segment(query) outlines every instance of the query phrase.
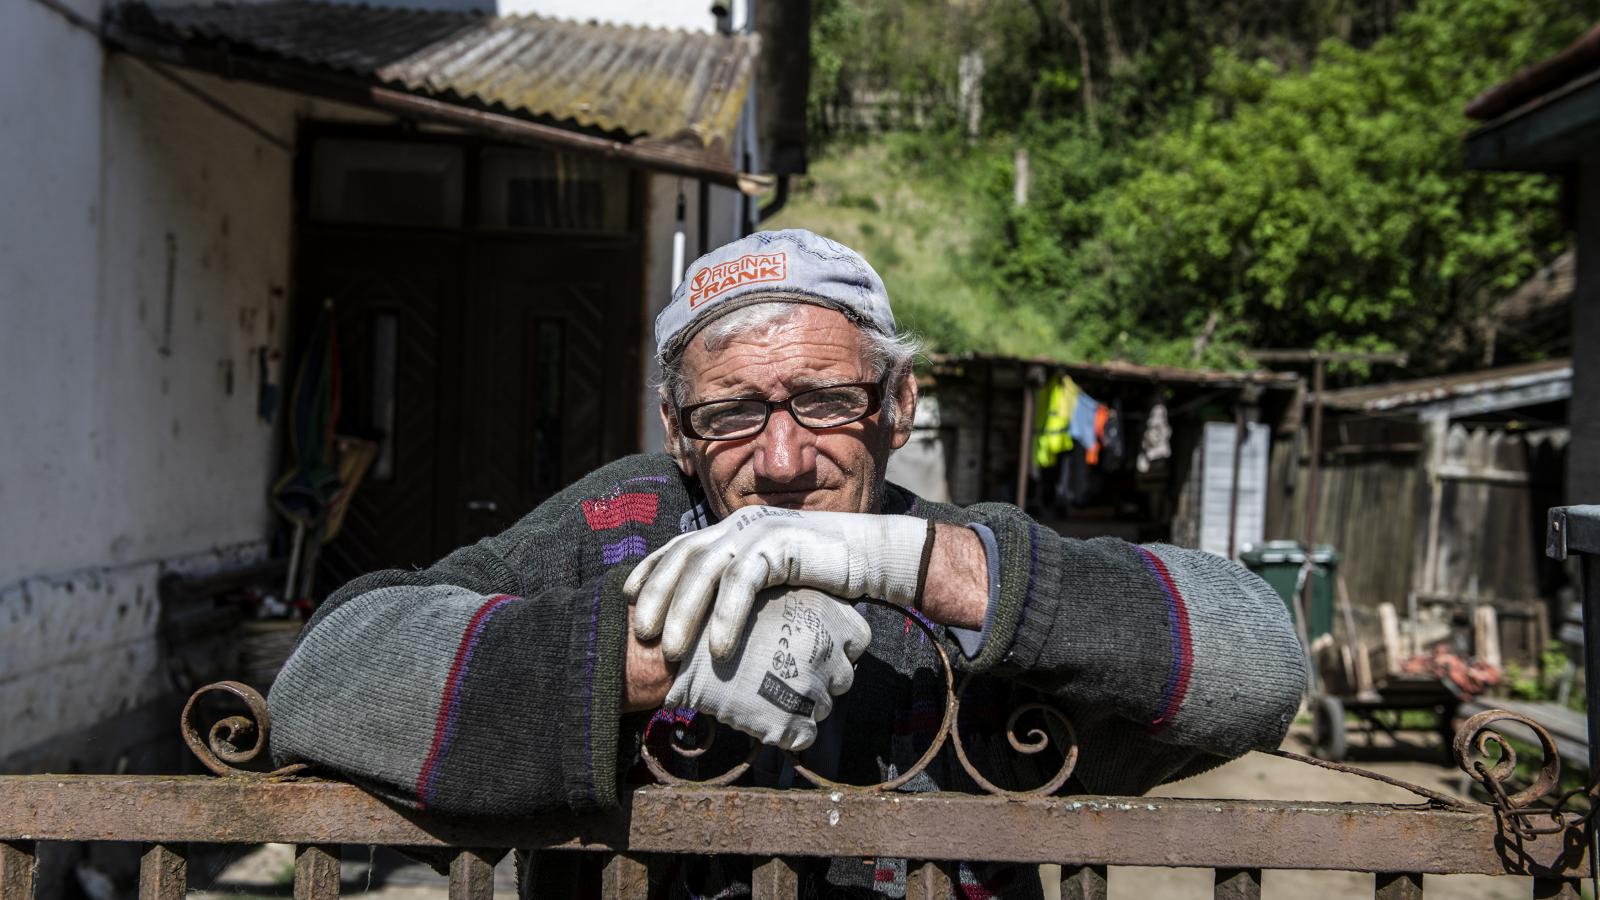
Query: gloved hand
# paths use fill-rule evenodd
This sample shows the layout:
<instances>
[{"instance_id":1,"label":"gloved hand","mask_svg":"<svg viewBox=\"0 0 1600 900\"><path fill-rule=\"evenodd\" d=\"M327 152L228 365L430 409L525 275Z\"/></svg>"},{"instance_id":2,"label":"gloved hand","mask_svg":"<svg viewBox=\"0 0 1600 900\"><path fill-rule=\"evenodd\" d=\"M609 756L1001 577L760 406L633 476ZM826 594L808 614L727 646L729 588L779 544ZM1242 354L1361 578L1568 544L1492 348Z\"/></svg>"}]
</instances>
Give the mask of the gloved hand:
<instances>
[{"instance_id":1,"label":"gloved hand","mask_svg":"<svg viewBox=\"0 0 1600 900\"><path fill-rule=\"evenodd\" d=\"M782 584L815 588L841 599L872 597L907 606L914 603L924 543L929 539L927 521L909 516L800 511L766 506L743 507L712 527L680 536L642 560L625 581L624 594L635 600L634 631L644 641L661 636L663 653L669 661L679 659L691 648L710 609L709 640L712 657L725 660L732 652L757 590Z\"/></svg>"},{"instance_id":2,"label":"gloved hand","mask_svg":"<svg viewBox=\"0 0 1600 900\"><path fill-rule=\"evenodd\" d=\"M756 599L756 614L748 620L731 660L713 661L706 635L702 635L693 653L681 666L665 701L667 707L690 707L714 716L718 721L767 743L791 750L805 749L816 739L817 723L831 713L833 695L843 694L853 684L853 663L865 650L872 635L864 618L846 603L810 589L763 590Z\"/></svg>"}]
</instances>

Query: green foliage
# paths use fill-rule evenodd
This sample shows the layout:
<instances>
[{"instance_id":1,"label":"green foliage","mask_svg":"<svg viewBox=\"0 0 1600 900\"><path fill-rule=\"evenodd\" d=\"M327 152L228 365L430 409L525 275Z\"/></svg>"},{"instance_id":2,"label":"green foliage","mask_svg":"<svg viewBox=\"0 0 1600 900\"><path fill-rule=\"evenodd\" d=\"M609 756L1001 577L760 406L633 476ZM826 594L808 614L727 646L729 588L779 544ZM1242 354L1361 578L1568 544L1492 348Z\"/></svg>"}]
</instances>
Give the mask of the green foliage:
<instances>
[{"instance_id":1,"label":"green foliage","mask_svg":"<svg viewBox=\"0 0 1600 900\"><path fill-rule=\"evenodd\" d=\"M1583 18L1564 3L1498 0L1427 0L1365 51L1338 40L1324 41L1309 69L1297 72L1218 49L1201 95L1124 152L1077 127L1037 127L1029 136L1039 200L1012 214L980 252L997 282L1053 314L1064 353L1085 358L1120 356L1151 362L1234 365L1239 347L1273 346L1412 351L1420 368L1441 368L1468 360L1480 349L1476 327L1491 300L1556 253L1555 186L1544 178L1465 171L1461 138L1470 125L1460 110L1476 91L1579 34ZM1209 321L1210 340L1195 348Z\"/></svg>"},{"instance_id":2,"label":"green foliage","mask_svg":"<svg viewBox=\"0 0 1600 900\"><path fill-rule=\"evenodd\" d=\"M1559 251L1555 185L1547 178L1465 171L1461 136L1473 126L1460 111L1473 94L1565 45L1600 14L1598 0L1422 0L1415 4L1353 0L1233 0L1203 5L1145 0L953 4L936 0L818 0L812 109L821 134L843 134L847 100L869 88L923 111L929 128L867 142L890 158L812 211L826 230L826 209L868 228L869 258L891 261L886 275L904 319L948 350L1030 351L1084 359L1119 357L1154 363L1239 365L1238 349L1271 346L1411 351L1416 369L1442 369L1477 362L1487 305ZM984 55L984 138L963 139L954 107L957 60L970 49ZM1013 153L1027 150L1033 180L1025 207L1013 207ZM905 247L907 231L921 245L930 229L960 232L933 254ZM914 182L927 203L908 212L884 198ZM931 224L932 208L949 211L953 221Z\"/></svg>"},{"instance_id":3,"label":"green foliage","mask_svg":"<svg viewBox=\"0 0 1600 900\"><path fill-rule=\"evenodd\" d=\"M769 228L805 227L826 234L861 250L884 277L900 326L918 334L944 353L983 350L1028 354L1051 351L1053 325L1031 308L1011 312L991 284L970 276L967 261L975 235L986 226L976 214L987 208L983 192L962 178L928 175L934 164L926 144L893 136L889 140L865 145L837 146L811 160L812 175L799 183L783 211L763 225Z\"/></svg>"},{"instance_id":4,"label":"green foliage","mask_svg":"<svg viewBox=\"0 0 1600 900\"><path fill-rule=\"evenodd\" d=\"M1505 681L1508 693L1512 698L1538 702L1554 701L1559 695L1560 683L1566 672L1569 662L1566 649L1558 645L1545 650L1542 654L1537 668L1525 669L1514 662L1507 662L1505 669ZM1577 711L1584 711L1583 689L1580 683L1574 683L1568 698L1568 706Z\"/></svg>"}]
</instances>

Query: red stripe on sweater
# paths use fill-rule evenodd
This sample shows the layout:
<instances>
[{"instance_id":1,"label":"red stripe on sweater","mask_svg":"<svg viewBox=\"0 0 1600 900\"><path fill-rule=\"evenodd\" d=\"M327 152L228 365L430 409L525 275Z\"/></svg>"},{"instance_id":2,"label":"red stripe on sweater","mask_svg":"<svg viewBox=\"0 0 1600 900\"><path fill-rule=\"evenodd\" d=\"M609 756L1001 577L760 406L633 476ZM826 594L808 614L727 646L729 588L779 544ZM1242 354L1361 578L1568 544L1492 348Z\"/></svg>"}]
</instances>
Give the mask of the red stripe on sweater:
<instances>
[{"instance_id":1,"label":"red stripe on sweater","mask_svg":"<svg viewBox=\"0 0 1600 900\"><path fill-rule=\"evenodd\" d=\"M1185 698L1192 671L1193 660L1192 641L1186 602L1171 576L1163 560L1153 552L1147 552L1147 556L1153 563L1159 575L1173 605L1178 624L1178 640L1174 650L1179 656L1179 670L1176 684L1168 701L1161 713L1151 724L1152 730L1160 730L1173 721Z\"/></svg>"},{"instance_id":2,"label":"red stripe on sweater","mask_svg":"<svg viewBox=\"0 0 1600 900\"><path fill-rule=\"evenodd\" d=\"M453 709L459 697L460 682L477 635L484 621L501 604L515 598L501 593L490 598L479 607L463 632L443 689L436 720L435 729L429 752L419 772L416 787L419 804L425 809L428 804L429 784L450 735Z\"/></svg>"},{"instance_id":3,"label":"red stripe on sweater","mask_svg":"<svg viewBox=\"0 0 1600 900\"><path fill-rule=\"evenodd\" d=\"M583 513L590 528L594 531L606 530L634 522L648 526L653 524L657 515L659 496L649 493L626 493L581 502Z\"/></svg>"}]
</instances>

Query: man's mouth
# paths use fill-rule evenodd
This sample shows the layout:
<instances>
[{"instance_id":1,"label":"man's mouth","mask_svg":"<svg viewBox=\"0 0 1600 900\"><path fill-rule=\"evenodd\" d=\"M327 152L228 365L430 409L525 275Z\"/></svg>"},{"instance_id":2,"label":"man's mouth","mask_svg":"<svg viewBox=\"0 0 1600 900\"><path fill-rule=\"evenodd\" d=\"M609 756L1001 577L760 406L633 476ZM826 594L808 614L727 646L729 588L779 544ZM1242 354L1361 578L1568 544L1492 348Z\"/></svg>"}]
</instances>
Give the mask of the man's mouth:
<instances>
[{"instance_id":1,"label":"man's mouth","mask_svg":"<svg viewBox=\"0 0 1600 900\"><path fill-rule=\"evenodd\" d=\"M800 508L804 506L806 500L816 494L821 489L817 488L806 488L802 489L756 490L747 495L751 499L763 505L787 508Z\"/></svg>"}]
</instances>

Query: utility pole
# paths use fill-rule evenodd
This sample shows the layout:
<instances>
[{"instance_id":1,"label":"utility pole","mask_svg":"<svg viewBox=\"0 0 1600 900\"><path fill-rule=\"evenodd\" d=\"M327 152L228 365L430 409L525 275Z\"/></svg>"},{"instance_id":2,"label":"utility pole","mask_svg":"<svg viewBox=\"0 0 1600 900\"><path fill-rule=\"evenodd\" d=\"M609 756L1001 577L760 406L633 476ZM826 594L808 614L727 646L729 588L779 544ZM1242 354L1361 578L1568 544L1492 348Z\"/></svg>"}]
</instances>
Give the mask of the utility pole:
<instances>
[{"instance_id":1,"label":"utility pole","mask_svg":"<svg viewBox=\"0 0 1600 900\"><path fill-rule=\"evenodd\" d=\"M1276 363L1312 363L1313 369L1311 433L1302 542L1306 556L1306 576L1302 579L1298 618L1302 624L1302 637L1308 636L1313 582L1309 572L1318 536L1317 522L1320 488L1320 459L1326 362L1343 362L1386 363L1403 366L1407 363L1407 354L1348 351L1290 350L1246 350L1242 355L1257 362ZM1313 667L1313 684L1318 681Z\"/></svg>"}]
</instances>

